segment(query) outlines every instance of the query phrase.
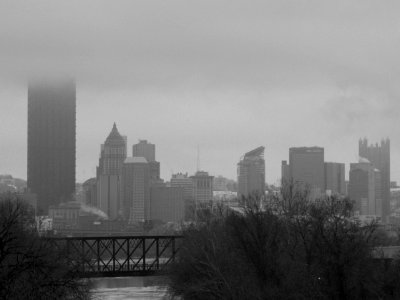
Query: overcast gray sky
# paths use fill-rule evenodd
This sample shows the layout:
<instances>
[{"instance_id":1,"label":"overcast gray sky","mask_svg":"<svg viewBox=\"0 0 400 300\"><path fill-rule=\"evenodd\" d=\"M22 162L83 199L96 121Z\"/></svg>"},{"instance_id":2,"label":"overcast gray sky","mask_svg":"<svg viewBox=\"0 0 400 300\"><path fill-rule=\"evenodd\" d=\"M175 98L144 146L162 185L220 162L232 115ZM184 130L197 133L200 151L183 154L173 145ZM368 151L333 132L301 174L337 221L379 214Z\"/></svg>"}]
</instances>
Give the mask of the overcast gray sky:
<instances>
[{"instance_id":1,"label":"overcast gray sky","mask_svg":"<svg viewBox=\"0 0 400 300\"><path fill-rule=\"evenodd\" d=\"M280 161L288 158L288 148L292 146L324 146L326 161L356 162L358 158L358 138L366 136L373 143L390 136L392 144L392 180L400 180L400 128L399 124L400 94L400 1L343 0L253 1L182 0L108 1L32 1L0 0L0 173L9 173L26 179L27 105L26 77L52 70L73 74L77 82L77 178L80 182L95 175L100 146L116 121L121 134L128 135L129 148L139 139L147 139L157 145L157 159L161 162L162 176L168 180L172 172L185 171L192 173L196 170L197 145L200 145L201 167L213 174L236 179L236 164L243 153L263 144L265 148L267 182L274 183L280 176Z\"/></svg>"}]
</instances>

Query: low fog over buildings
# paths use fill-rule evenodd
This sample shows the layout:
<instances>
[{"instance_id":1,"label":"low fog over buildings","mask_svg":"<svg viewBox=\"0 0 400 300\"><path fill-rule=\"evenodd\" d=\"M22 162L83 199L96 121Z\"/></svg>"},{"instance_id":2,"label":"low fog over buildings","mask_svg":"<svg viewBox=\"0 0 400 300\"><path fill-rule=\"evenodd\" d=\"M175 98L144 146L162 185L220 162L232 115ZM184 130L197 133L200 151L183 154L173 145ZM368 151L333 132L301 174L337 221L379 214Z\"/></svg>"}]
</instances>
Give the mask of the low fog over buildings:
<instances>
[{"instance_id":1,"label":"low fog over buildings","mask_svg":"<svg viewBox=\"0 0 400 300\"><path fill-rule=\"evenodd\" d=\"M75 189L76 132L76 93L75 82L70 79L44 79L30 82L28 89L28 150L27 183L29 191L37 195L38 203L37 209L39 213L47 214L49 206L58 204L72 199Z\"/></svg>"}]
</instances>

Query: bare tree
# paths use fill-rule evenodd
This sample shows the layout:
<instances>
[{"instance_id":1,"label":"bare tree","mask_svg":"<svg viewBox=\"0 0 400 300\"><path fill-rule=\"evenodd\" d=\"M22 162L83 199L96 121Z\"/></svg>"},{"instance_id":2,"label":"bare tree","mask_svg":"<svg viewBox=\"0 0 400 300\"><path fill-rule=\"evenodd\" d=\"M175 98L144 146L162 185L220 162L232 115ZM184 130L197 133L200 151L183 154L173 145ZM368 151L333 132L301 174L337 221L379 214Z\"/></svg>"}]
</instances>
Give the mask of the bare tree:
<instances>
[{"instance_id":1,"label":"bare tree","mask_svg":"<svg viewBox=\"0 0 400 300\"><path fill-rule=\"evenodd\" d=\"M385 266L373 253L379 241L376 234L377 224L362 225L352 219L352 202L345 198L335 197L324 197L320 199L310 199L309 193L292 186L289 190L281 192L277 197L270 199L264 203L257 197L244 199L242 213L234 212L217 215L209 213L209 220L185 230L183 244L170 274L172 294L180 296L184 299L364 299L395 299L399 292L400 276L393 276L399 268L397 262Z\"/></svg>"},{"instance_id":2,"label":"bare tree","mask_svg":"<svg viewBox=\"0 0 400 300\"><path fill-rule=\"evenodd\" d=\"M89 286L88 282L79 278L79 258L70 256L59 244L58 248L50 239L40 238L37 232L32 208L13 194L1 195L0 202L0 299L84 299L89 298Z\"/></svg>"}]
</instances>

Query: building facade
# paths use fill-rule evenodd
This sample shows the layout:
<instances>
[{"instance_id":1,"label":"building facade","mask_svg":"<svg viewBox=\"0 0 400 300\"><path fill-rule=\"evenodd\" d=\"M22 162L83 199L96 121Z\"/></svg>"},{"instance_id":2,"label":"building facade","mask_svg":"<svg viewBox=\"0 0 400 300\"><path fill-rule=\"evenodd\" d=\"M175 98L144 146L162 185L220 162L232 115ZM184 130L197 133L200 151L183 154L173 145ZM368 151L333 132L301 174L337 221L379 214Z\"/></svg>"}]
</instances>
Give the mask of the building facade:
<instances>
[{"instance_id":1,"label":"building facade","mask_svg":"<svg viewBox=\"0 0 400 300\"><path fill-rule=\"evenodd\" d=\"M126 158L126 141L120 134L115 123L114 123L113 127L105 142L101 147L101 152L99 161L99 165L97 169L97 199L96 203L98 208L107 214L111 220L116 219L120 214L121 208L121 191L122 187L121 185L123 164Z\"/></svg>"},{"instance_id":2,"label":"building facade","mask_svg":"<svg viewBox=\"0 0 400 300\"><path fill-rule=\"evenodd\" d=\"M382 219L385 223L390 214L390 149L390 139L382 140L380 145L377 144L373 145L368 145L368 141L365 137L363 140L359 139L359 157L367 159L371 163L373 167L379 170L381 174L382 203Z\"/></svg>"},{"instance_id":3,"label":"building facade","mask_svg":"<svg viewBox=\"0 0 400 300\"><path fill-rule=\"evenodd\" d=\"M123 193L122 197L123 209L123 217L130 223L144 222L151 219L150 213L150 169L147 160L143 157L128 157L125 161L123 167L122 179Z\"/></svg>"},{"instance_id":4,"label":"building facade","mask_svg":"<svg viewBox=\"0 0 400 300\"><path fill-rule=\"evenodd\" d=\"M177 187L160 187L152 187L150 191L151 195L150 216L151 220L158 220L164 222L172 222L177 223L183 220L185 211L183 195L183 188Z\"/></svg>"},{"instance_id":5,"label":"building facade","mask_svg":"<svg viewBox=\"0 0 400 300\"><path fill-rule=\"evenodd\" d=\"M156 159L156 149L155 144L148 143L148 141L146 140L139 140L139 143L132 146L132 157L144 157L149 164L150 172L151 185L157 185L160 180L160 164Z\"/></svg>"},{"instance_id":6,"label":"building facade","mask_svg":"<svg viewBox=\"0 0 400 300\"><path fill-rule=\"evenodd\" d=\"M184 173L176 173L178 174L173 174L170 180L170 185L171 187L175 187L182 188L183 190L183 198L185 202L191 201L193 198L193 181L191 177L189 177L187 173L183 174Z\"/></svg>"},{"instance_id":7,"label":"building facade","mask_svg":"<svg viewBox=\"0 0 400 300\"><path fill-rule=\"evenodd\" d=\"M170 180L170 186L172 187L181 188L183 193L183 198L185 210L185 220L189 220L193 219L195 207L193 195L193 181L191 177L189 177L187 173L176 173L178 174L173 174Z\"/></svg>"},{"instance_id":8,"label":"building facade","mask_svg":"<svg viewBox=\"0 0 400 300\"><path fill-rule=\"evenodd\" d=\"M355 202L355 212L362 216L374 216L382 218L382 200L381 177L380 171L373 167L372 163L366 162L362 162L358 163L354 163L350 164L349 183L349 199Z\"/></svg>"},{"instance_id":9,"label":"building facade","mask_svg":"<svg viewBox=\"0 0 400 300\"><path fill-rule=\"evenodd\" d=\"M198 171L195 175L190 177L192 180L192 198L195 204L196 205L209 202L213 200L213 176L211 176L206 172L202 171Z\"/></svg>"},{"instance_id":10,"label":"building facade","mask_svg":"<svg viewBox=\"0 0 400 300\"><path fill-rule=\"evenodd\" d=\"M341 163L325 162L325 191L330 194L333 195L346 195L345 171L345 164Z\"/></svg>"},{"instance_id":11,"label":"building facade","mask_svg":"<svg viewBox=\"0 0 400 300\"><path fill-rule=\"evenodd\" d=\"M289 149L289 177L295 184L299 184L304 188L309 188L313 197L317 197L321 195L325 192L325 181L324 148L318 147L294 147Z\"/></svg>"},{"instance_id":12,"label":"building facade","mask_svg":"<svg viewBox=\"0 0 400 300\"><path fill-rule=\"evenodd\" d=\"M49 205L49 216L52 220L53 228L58 230L63 229L77 229L78 219L81 208L81 203L73 201L69 202L61 203L57 206Z\"/></svg>"},{"instance_id":13,"label":"building facade","mask_svg":"<svg viewBox=\"0 0 400 300\"><path fill-rule=\"evenodd\" d=\"M30 83L28 89L28 164L27 173L28 180L27 185L30 192L37 195L38 215L47 215L49 206L58 204L72 199L74 194L75 184L76 138L76 89L74 80L52 80L50 81L38 81Z\"/></svg>"},{"instance_id":14,"label":"building facade","mask_svg":"<svg viewBox=\"0 0 400 300\"><path fill-rule=\"evenodd\" d=\"M139 140L139 143L132 146L132 157L144 157L147 161L148 162L153 162L156 160L155 145L150 143L149 144L147 140Z\"/></svg>"},{"instance_id":15,"label":"building facade","mask_svg":"<svg viewBox=\"0 0 400 300\"><path fill-rule=\"evenodd\" d=\"M238 184L238 197L248 197L252 195L264 196L265 192L265 167L264 152L265 148L261 146L247 153L242 157L237 166Z\"/></svg>"}]
</instances>

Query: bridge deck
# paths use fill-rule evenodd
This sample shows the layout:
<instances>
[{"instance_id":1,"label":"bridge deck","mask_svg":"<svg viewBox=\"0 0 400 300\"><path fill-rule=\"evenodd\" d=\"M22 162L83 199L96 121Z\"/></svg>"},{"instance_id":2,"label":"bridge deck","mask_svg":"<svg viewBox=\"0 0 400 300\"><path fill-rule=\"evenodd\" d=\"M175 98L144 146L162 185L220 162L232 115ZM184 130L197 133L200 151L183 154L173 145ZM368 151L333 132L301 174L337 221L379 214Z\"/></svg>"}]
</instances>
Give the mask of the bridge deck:
<instances>
[{"instance_id":1,"label":"bridge deck","mask_svg":"<svg viewBox=\"0 0 400 300\"><path fill-rule=\"evenodd\" d=\"M112 277L135 276L146 276L162 274L166 269L174 260L179 247L182 236L116 236L114 237L86 237L54 238L50 239L58 247L65 249L72 259L72 263L76 263L81 271L81 277ZM375 247L373 254L377 259L390 260L399 256L400 252L400 246L392 246L388 247Z\"/></svg>"},{"instance_id":2,"label":"bridge deck","mask_svg":"<svg viewBox=\"0 0 400 300\"><path fill-rule=\"evenodd\" d=\"M68 254L75 259L72 261L79 264L82 277L104 277L143 276L156 275L161 273L169 264L173 262L179 248L178 244L182 236L116 236L114 237L85 237L55 238L51 239L57 246L66 249Z\"/></svg>"}]
</instances>

